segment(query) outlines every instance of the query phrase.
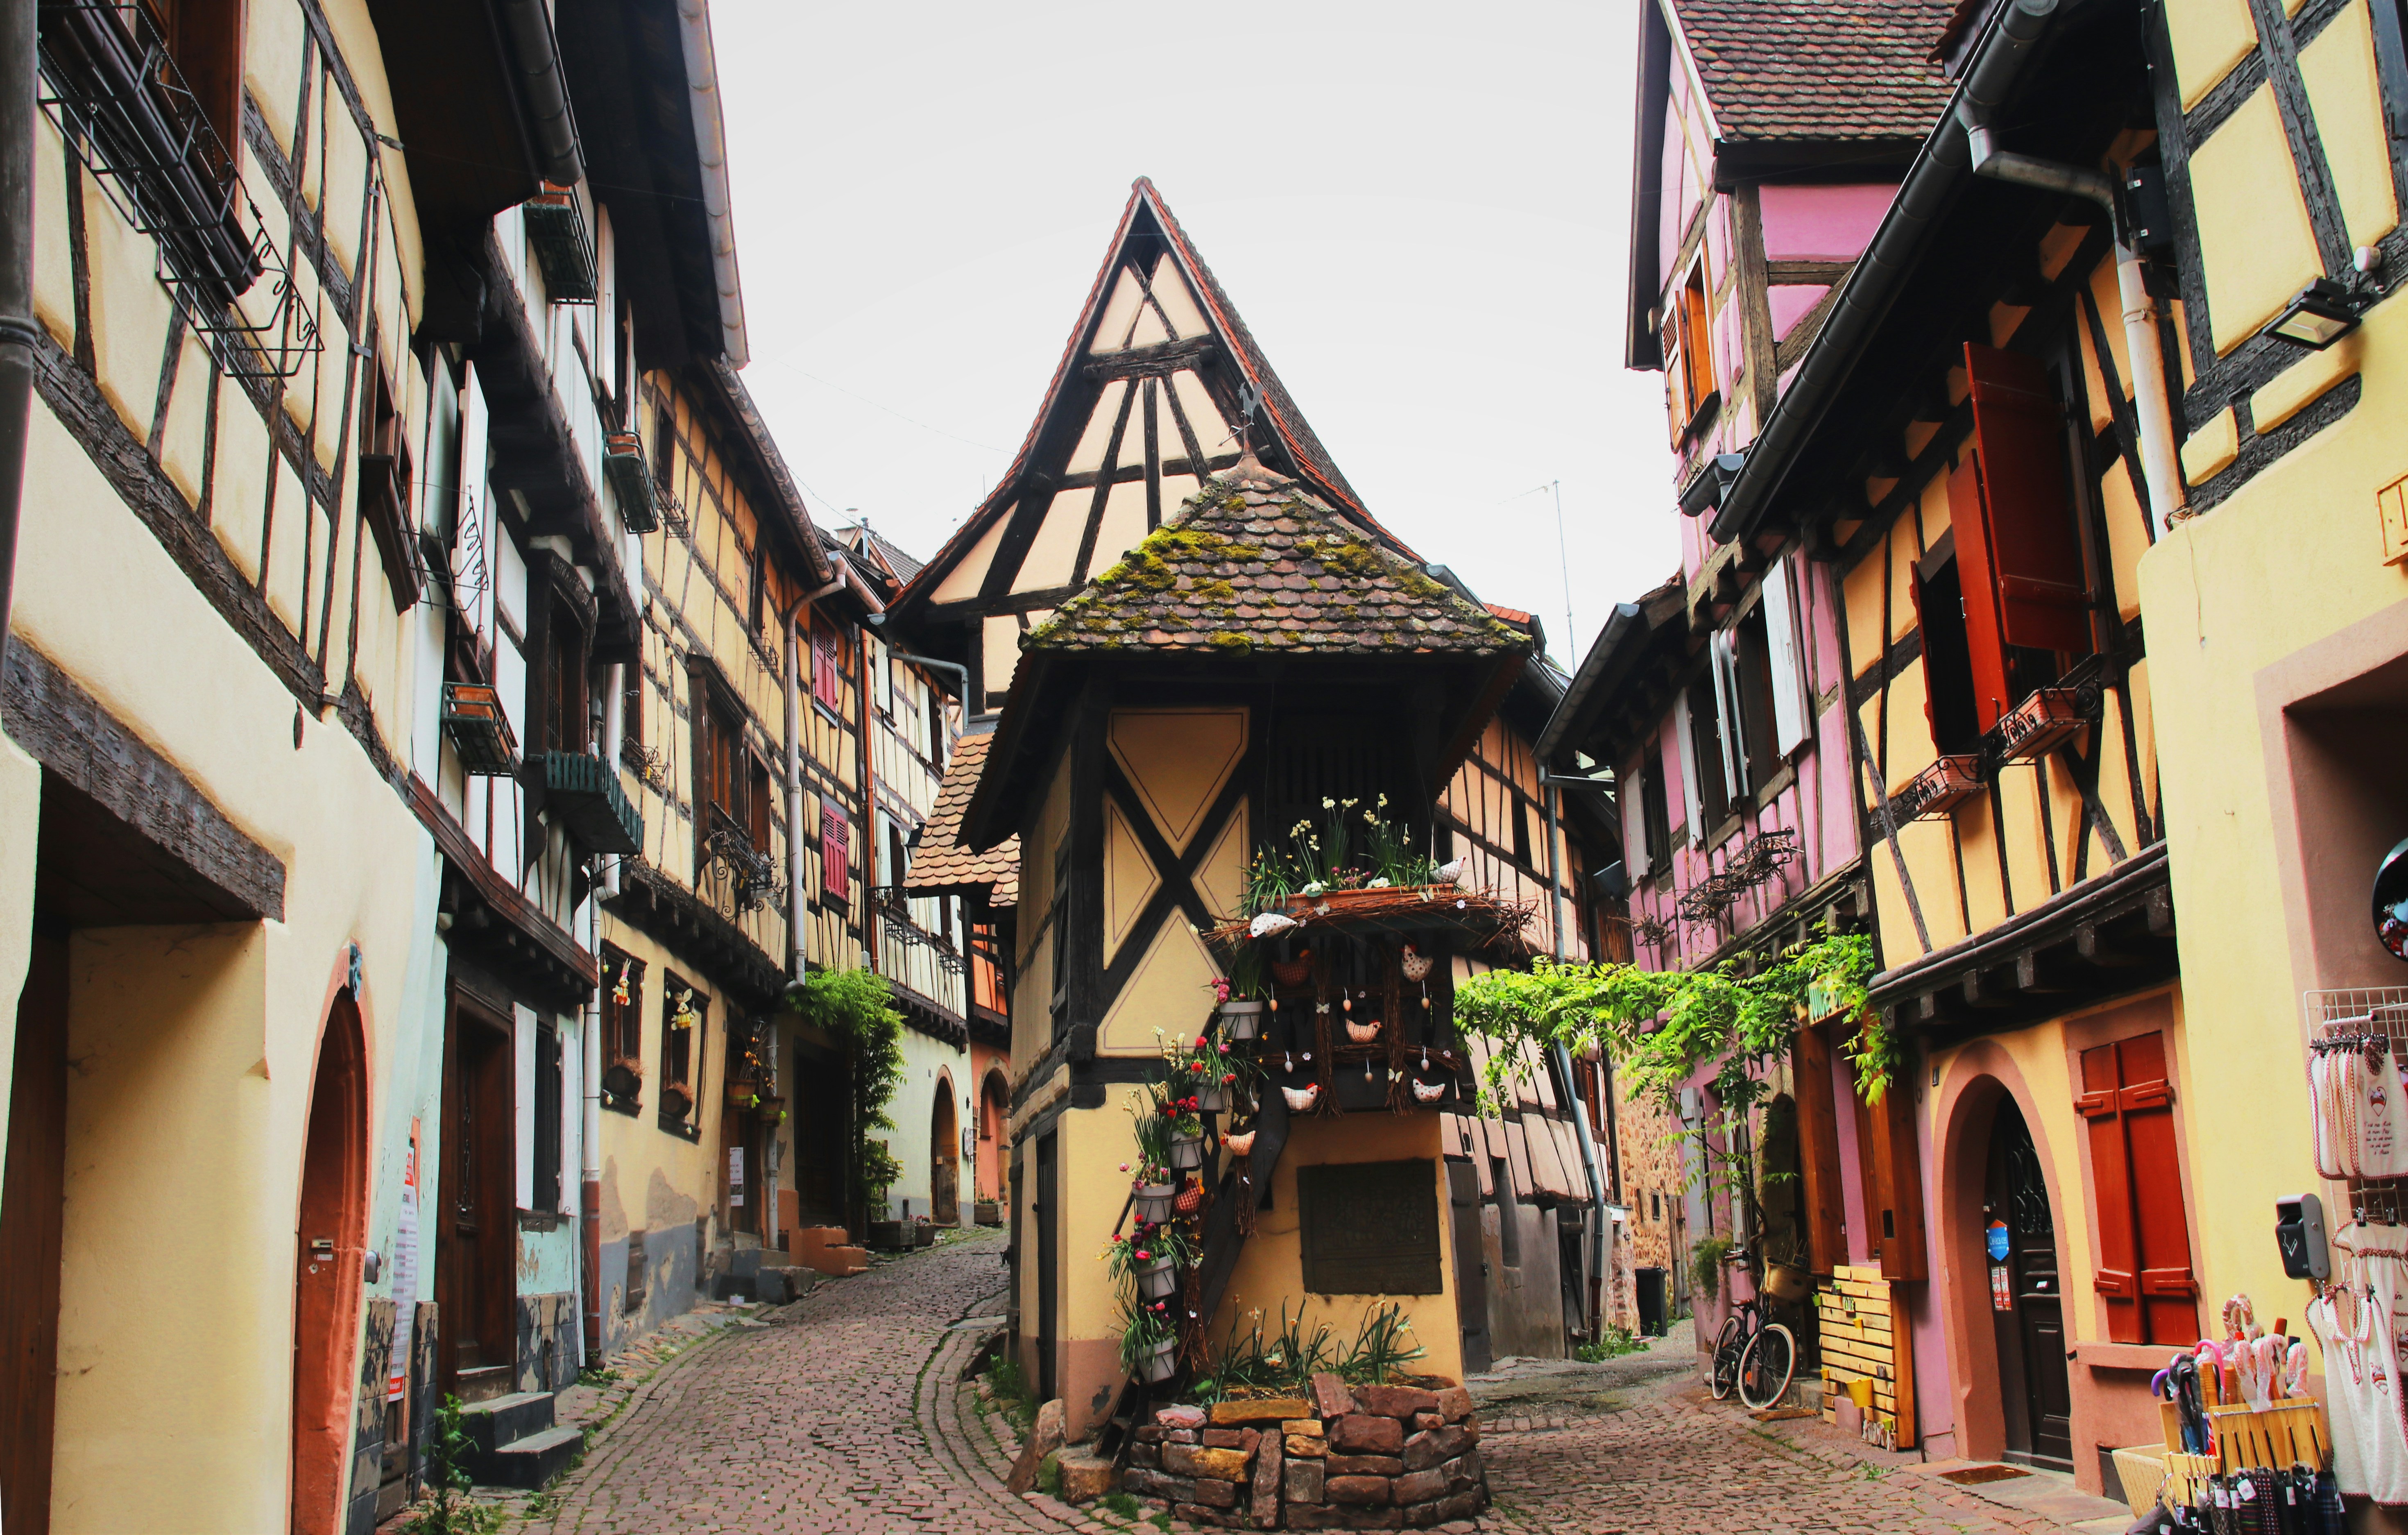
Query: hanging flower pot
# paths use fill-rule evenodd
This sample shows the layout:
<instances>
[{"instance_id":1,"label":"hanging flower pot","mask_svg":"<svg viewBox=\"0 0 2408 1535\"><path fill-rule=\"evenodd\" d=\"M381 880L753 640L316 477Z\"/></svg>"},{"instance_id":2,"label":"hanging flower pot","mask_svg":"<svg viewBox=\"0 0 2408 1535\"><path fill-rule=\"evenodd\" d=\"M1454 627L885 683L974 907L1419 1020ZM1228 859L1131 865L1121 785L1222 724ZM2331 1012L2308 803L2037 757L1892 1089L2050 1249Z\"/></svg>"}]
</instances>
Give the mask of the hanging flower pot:
<instances>
[{"instance_id":1,"label":"hanging flower pot","mask_svg":"<svg viewBox=\"0 0 2408 1535\"><path fill-rule=\"evenodd\" d=\"M1167 1340L1157 1347L1159 1352L1150 1353L1145 1356L1140 1370L1140 1377L1149 1384L1158 1384L1171 1378L1177 1371L1175 1351L1176 1340Z\"/></svg>"},{"instance_id":2,"label":"hanging flower pot","mask_svg":"<svg viewBox=\"0 0 2408 1535\"><path fill-rule=\"evenodd\" d=\"M1219 1010L1226 1038L1232 1040L1250 1040L1258 1037L1265 1004L1259 999L1224 1002Z\"/></svg>"},{"instance_id":3,"label":"hanging flower pot","mask_svg":"<svg viewBox=\"0 0 2408 1535\"><path fill-rule=\"evenodd\" d=\"M1197 1108L1200 1112L1221 1112L1226 1108L1226 1097L1225 1085L1217 1082L1199 1083L1195 1092Z\"/></svg>"},{"instance_id":4,"label":"hanging flower pot","mask_svg":"<svg viewBox=\"0 0 2408 1535\"><path fill-rule=\"evenodd\" d=\"M694 1107L694 1101L690 1088L678 1084L672 1084L662 1089L660 1101L662 1112L673 1119L684 1118Z\"/></svg>"},{"instance_id":5,"label":"hanging flower pot","mask_svg":"<svg viewBox=\"0 0 2408 1535\"><path fill-rule=\"evenodd\" d=\"M607 1092L619 1098L633 1099L641 1091L642 1072L640 1061L631 1057L620 1057L612 1061L603 1073L602 1085Z\"/></svg>"},{"instance_id":6,"label":"hanging flower pot","mask_svg":"<svg viewBox=\"0 0 2408 1535\"><path fill-rule=\"evenodd\" d=\"M1175 1136L1169 1145L1171 1166L1176 1169L1195 1169L1202 1166L1203 1145L1200 1137L1179 1137Z\"/></svg>"},{"instance_id":7,"label":"hanging flower pot","mask_svg":"<svg viewBox=\"0 0 2408 1535\"><path fill-rule=\"evenodd\" d=\"M1134 1197L1133 1212L1140 1221L1157 1224L1168 1220L1172 1212L1172 1205L1177 1190L1171 1183L1139 1184Z\"/></svg>"},{"instance_id":8,"label":"hanging flower pot","mask_svg":"<svg viewBox=\"0 0 2408 1535\"><path fill-rule=\"evenodd\" d=\"M1177 1291L1179 1281L1176 1264L1170 1256L1166 1255L1138 1268L1137 1271L1140 1294L1144 1298L1153 1299L1168 1298Z\"/></svg>"}]
</instances>

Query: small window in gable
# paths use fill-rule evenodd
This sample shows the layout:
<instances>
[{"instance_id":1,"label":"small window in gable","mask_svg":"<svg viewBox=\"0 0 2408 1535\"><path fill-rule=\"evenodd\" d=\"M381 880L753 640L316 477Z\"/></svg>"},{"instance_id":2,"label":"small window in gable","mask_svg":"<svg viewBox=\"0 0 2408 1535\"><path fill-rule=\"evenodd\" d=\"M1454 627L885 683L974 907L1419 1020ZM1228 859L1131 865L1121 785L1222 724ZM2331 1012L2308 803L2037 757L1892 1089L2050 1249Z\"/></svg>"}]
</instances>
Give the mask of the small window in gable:
<instances>
[{"instance_id":1,"label":"small window in gable","mask_svg":"<svg viewBox=\"0 0 2408 1535\"><path fill-rule=\"evenodd\" d=\"M1701 415L1717 395L1705 262L1701 254L1668 302L1661 328L1676 441L1697 431Z\"/></svg>"}]
</instances>

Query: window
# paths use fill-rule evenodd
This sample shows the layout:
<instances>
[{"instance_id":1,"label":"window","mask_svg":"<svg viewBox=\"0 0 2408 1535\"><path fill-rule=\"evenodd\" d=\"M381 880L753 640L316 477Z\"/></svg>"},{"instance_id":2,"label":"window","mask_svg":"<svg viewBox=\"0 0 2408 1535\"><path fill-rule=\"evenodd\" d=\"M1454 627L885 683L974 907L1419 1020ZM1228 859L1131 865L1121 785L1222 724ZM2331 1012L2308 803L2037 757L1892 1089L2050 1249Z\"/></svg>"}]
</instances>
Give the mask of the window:
<instances>
[{"instance_id":1,"label":"window","mask_svg":"<svg viewBox=\"0 0 2408 1535\"><path fill-rule=\"evenodd\" d=\"M1763 605L1760 601L1749 609L1732 629L1715 637L1717 703L1722 714L1725 766L1733 796L1756 792L1771 780L1784 760L1775 745L1770 643Z\"/></svg>"},{"instance_id":2,"label":"window","mask_svg":"<svg viewBox=\"0 0 2408 1535\"><path fill-rule=\"evenodd\" d=\"M823 799L821 819L822 895L825 898L834 902L841 909L849 909L851 880L849 863L849 819L842 808L831 799Z\"/></svg>"},{"instance_id":3,"label":"window","mask_svg":"<svg viewBox=\"0 0 2408 1535\"><path fill-rule=\"evenodd\" d=\"M1668 302L1662 327L1674 440L1679 441L1696 430L1708 404L1714 398L1717 387L1713 373L1705 260L1701 254Z\"/></svg>"},{"instance_id":4,"label":"window","mask_svg":"<svg viewBox=\"0 0 2408 1535\"><path fill-rule=\"evenodd\" d=\"M744 802L746 814L744 822L753 852L761 854L768 854L771 844L771 814L774 798L771 775L767 765L757 756L750 756L749 761L750 772Z\"/></svg>"},{"instance_id":5,"label":"window","mask_svg":"<svg viewBox=\"0 0 2408 1535\"><path fill-rule=\"evenodd\" d=\"M585 633L568 604L556 595L552 599L544 661L546 695L541 714L546 750L572 753L585 753L589 738Z\"/></svg>"},{"instance_id":6,"label":"window","mask_svg":"<svg viewBox=\"0 0 2408 1535\"><path fill-rule=\"evenodd\" d=\"M699 1129L695 1083L699 1076L710 999L672 972L665 972L662 999L662 1088L661 1117L674 1127Z\"/></svg>"},{"instance_id":7,"label":"window","mask_svg":"<svg viewBox=\"0 0 2408 1535\"><path fill-rule=\"evenodd\" d=\"M358 509L374 539L398 612L416 603L421 593L420 562L410 539L411 466L400 408L380 357L376 355L376 334L371 330L368 344L369 366L365 367L359 459Z\"/></svg>"},{"instance_id":8,"label":"window","mask_svg":"<svg viewBox=\"0 0 2408 1535\"><path fill-rule=\"evenodd\" d=\"M607 1078L611 1069L624 1065L640 1080L642 1051L643 986L646 964L606 945L601 955L602 986L601 1002L602 1041Z\"/></svg>"},{"instance_id":9,"label":"window","mask_svg":"<svg viewBox=\"0 0 2408 1535\"><path fill-rule=\"evenodd\" d=\"M2193 1271L2163 1033L2154 1031L2081 1052L2082 1089L2073 1105L2086 1123L2100 1245L2095 1284L2106 1302L2111 1341L2136 1343L2188 1342L2198 1333L2197 1282Z\"/></svg>"},{"instance_id":10,"label":"window","mask_svg":"<svg viewBox=\"0 0 2408 1535\"><path fill-rule=\"evenodd\" d=\"M726 827L747 832L751 825L748 801L752 780L750 756L744 745L741 715L732 709L724 685L699 663L691 671L695 725L695 795L696 805L697 868L709 859L708 843L712 833Z\"/></svg>"},{"instance_id":11,"label":"window","mask_svg":"<svg viewBox=\"0 0 2408 1535\"><path fill-rule=\"evenodd\" d=\"M657 494L665 499L673 497L675 479L674 462L676 448L674 418L667 403L662 402L655 405L653 423L653 438L651 466Z\"/></svg>"},{"instance_id":12,"label":"window","mask_svg":"<svg viewBox=\"0 0 2408 1535\"><path fill-rule=\"evenodd\" d=\"M1725 773L1725 748L1713 679L1709 675L1693 681L1685 699L1688 724L1687 765L1692 780L1693 828L1700 839L1711 835L1730 813L1730 796Z\"/></svg>"},{"instance_id":13,"label":"window","mask_svg":"<svg viewBox=\"0 0 2408 1535\"><path fill-rule=\"evenodd\" d=\"M532 1211L556 1212L562 1209L563 1093L561 1053L558 1033L550 1023L538 1024L535 1048L535 1082Z\"/></svg>"},{"instance_id":14,"label":"window","mask_svg":"<svg viewBox=\"0 0 2408 1535\"><path fill-rule=\"evenodd\" d=\"M1639 771L1644 846L1643 872L1653 875L1666 870L1670 867L1672 840L1670 825L1663 742L1659 739L1646 743Z\"/></svg>"},{"instance_id":15,"label":"window","mask_svg":"<svg viewBox=\"0 0 2408 1535\"><path fill-rule=\"evenodd\" d=\"M1976 730L1986 731L2033 690L2057 680L2066 657L2087 654L2095 649L2086 557L2075 520L2067 466L2065 413L2050 388L2046 367L2036 358L1968 342L1966 358L1974 423L1971 447L1953 471L1947 489Z\"/></svg>"},{"instance_id":16,"label":"window","mask_svg":"<svg viewBox=\"0 0 2408 1535\"><path fill-rule=\"evenodd\" d=\"M908 854L905 835L900 825L890 820L886 822L886 864L880 882L889 886L901 886L905 882L908 871Z\"/></svg>"},{"instance_id":17,"label":"window","mask_svg":"<svg viewBox=\"0 0 2408 1535\"><path fill-rule=\"evenodd\" d=\"M1532 855L1533 840L1530 831L1530 808L1516 796L1508 799L1513 861L1524 869L1535 868Z\"/></svg>"},{"instance_id":18,"label":"window","mask_svg":"<svg viewBox=\"0 0 2408 1535\"><path fill-rule=\"evenodd\" d=\"M931 686L923 692L926 701L927 752L928 759L941 774L946 765L946 706L943 697Z\"/></svg>"},{"instance_id":19,"label":"window","mask_svg":"<svg viewBox=\"0 0 2408 1535\"><path fill-rule=\"evenodd\" d=\"M832 712L840 714L842 703L842 657L839 638L833 627L815 620L812 630L813 666L811 681L814 699Z\"/></svg>"},{"instance_id":20,"label":"window","mask_svg":"<svg viewBox=\"0 0 2408 1535\"><path fill-rule=\"evenodd\" d=\"M1952 529L1917 563L1911 589L1921 634L1926 673L1926 712L1935 748L1943 754L1966 754L1977 750L1982 728L1977 719L1973 678Z\"/></svg>"}]
</instances>

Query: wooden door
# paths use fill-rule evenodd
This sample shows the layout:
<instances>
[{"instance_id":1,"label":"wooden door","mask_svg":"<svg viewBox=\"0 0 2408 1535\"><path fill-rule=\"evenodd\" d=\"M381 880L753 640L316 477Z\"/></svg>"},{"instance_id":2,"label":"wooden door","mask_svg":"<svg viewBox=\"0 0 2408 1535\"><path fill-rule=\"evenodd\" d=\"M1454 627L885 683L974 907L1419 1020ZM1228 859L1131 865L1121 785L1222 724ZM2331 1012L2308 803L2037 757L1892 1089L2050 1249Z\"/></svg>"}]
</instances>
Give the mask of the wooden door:
<instances>
[{"instance_id":1,"label":"wooden door","mask_svg":"<svg viewBox=\"0 0 2408 1535\"><path fill-rule=\"evenodd\" d=\"M800 1225L843 1225L848 1220L846 1169L850 1108L849 1071L842 1055L798 1041L788 1097L793 1132L794 1174Z\"/></svg>"},{"instance_id":2,"label":"wooden door","mask_svg":"<svg viewBox=\"0 0 2408 1535\"><path fill-rule=\"evenodd\" d=\"M1985 1222L2004 1221L2008 1256L1990 1265L2009 1457L2067 1470L2071 1470L2070 1398L2061 1284L2054 1241L2054 1217L2043 1175L2027 1125L2013 1099L2001 1099L1992 1131Z\"/></svg>"},{"instance_id":3,"label":"wooden door","mask_svg":"<svg viewBox=\"0 0 2408 1535\"><path fill-rule=\"evenodd\" d=\"M1487 1296L1487 1270L1482 1242L1481 1202L1476 1169L1468 1162L1450 1160L1446 1163L1449 1180L1453 1255L1460 1342L1464 1370L1468 1374L1484 1371L1493 1362Z\"/></svg>"},{"instance_id":4,"label":"wooden door","mask_svg":"<svg viewBox=\"0 0 2408 1535\"><path fill-rule=\"evenodd\" d=\"M438 1377L443 1394L457 1393L463 1373L515 1364L514 1277L516 1255L512 1038L504 1024L455 995L447 1027L437 1245L437 1295L440 1311Z\"/></svg>"},{"instance_id":5,"label":"wooden door","mask_svg":"<svg viewBox=\"0 0 2408 1535\"><path fill-rule=\"evenodd\" d=\"M1059 1227L1057 1212L1058 1135L1046 1133L1037 1141L1036 1189L1032 1204L1037 1222L1038 1312L1037 1343L1039 1400L1053 1400L1056 1394L1055 1347L1058 1335Z\"/></svg>"},{"instance_id":6,"label":"wooden door","mask_svg":"<svg viewBox=\"0 0 2408 1535\"><path fill-rule=\"evenodd\" d=\"M931 1188L932 1218L939 1227L959 1226L959 1135L951 1081L945 1080L937 1088L931 1121L932 1184Z\"/></svg>"},{"instance_id":7,"label":"wooden door","mask_svg":"<svg viewBox=\"0 0 2408 1535\"><path fill-rule=\"evenodd\" d=\"M67 988L65 939L36 933L32 940L31 967L19 1002L4 1186L0 1186L0 1527L12 1535L46 1535L50 1528L65 1137Z\"/></svg>"},{"instance_id":8,"label":"wooden door","mask_svg":"<svg viewBox=\"0 0 2408 1535\"><path fill-rule=\"evenodd\" d=\"M323 1031L308 1121L296 1231L291 1427L290 1528L295 1535L330 1535L338 1528L351 1446L350 1424L366 1221L366 1096L364 1038L353 999L347 991L339 995Z\"/></svg>"}]
</instances>

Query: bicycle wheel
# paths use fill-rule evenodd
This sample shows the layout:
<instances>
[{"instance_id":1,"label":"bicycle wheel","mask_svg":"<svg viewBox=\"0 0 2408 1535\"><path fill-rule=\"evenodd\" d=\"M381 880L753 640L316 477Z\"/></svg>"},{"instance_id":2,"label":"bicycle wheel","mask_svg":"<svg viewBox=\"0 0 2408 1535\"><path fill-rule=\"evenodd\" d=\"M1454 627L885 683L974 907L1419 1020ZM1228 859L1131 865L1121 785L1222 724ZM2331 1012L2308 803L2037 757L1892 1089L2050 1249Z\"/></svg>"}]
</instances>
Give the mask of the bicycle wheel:
<instances>
[{"instance_id":1,"label":"bicycle wheel","mask_svg":"<svg viewBox=\"0 0 2408 1535\"><path fill-rule=\"evenodd\" d=\"M1770 1322L1750 1340L1738 1370L1738 1388L1743 1404L1754 1411L1771 1407L1782 1399L1790 1385L1798 1359L1795 1338L1784 1325Z\"/></svg>"},{"instance_id":2,"label":"bicycle wheel","mask_svg":"<svg viewBox=\"0 0 2408 1535\"><path fill-rule=\"evenodd\" d=\"M1710 1379L1712 1393L1715 1399L1724 1399L1729 1396L1739 1379L1741 1360L1743 1353L1743 1333L1740 1319L1736 1315L1727 1318L1718 1333L1712 1357Z\"/></svg>"}]
</instances>

